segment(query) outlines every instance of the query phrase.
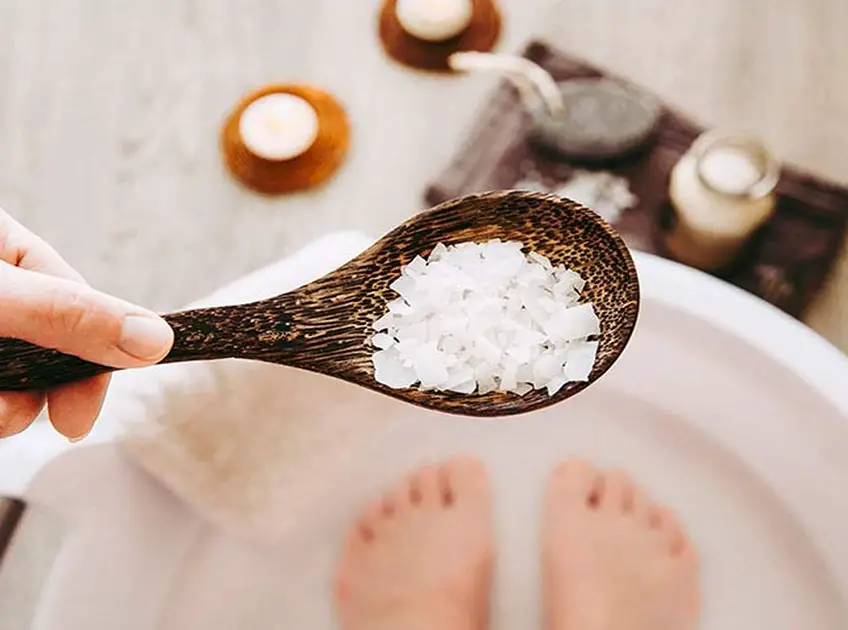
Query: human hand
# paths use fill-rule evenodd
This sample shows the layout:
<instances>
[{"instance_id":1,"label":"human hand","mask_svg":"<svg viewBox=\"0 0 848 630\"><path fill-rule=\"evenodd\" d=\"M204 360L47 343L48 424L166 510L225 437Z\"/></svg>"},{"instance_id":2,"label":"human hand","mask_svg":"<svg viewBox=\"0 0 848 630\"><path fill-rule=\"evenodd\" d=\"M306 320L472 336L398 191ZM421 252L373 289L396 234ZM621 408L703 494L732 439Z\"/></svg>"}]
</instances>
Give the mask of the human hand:
<instances>
[{"instance_id":1,"label":"human hand","mask_svg":"<svg viewBox=\"0 0 848 630\"><path fill-rule=\"evenodd\" d=\"M139 367L155 363L165 357L173 343L173 332L168 324L155 313L90 288L81 276L66 263L56 251L0 209L0 337L15 338L108 366L123 368ZM29 426L47 403L50 420L57 431L73 441L84 438L90 431L103 403L110 376L105 374L82 381L61 386L47 392L0 392L0 438L17 434Z\"/></svg>"}]
</instances>

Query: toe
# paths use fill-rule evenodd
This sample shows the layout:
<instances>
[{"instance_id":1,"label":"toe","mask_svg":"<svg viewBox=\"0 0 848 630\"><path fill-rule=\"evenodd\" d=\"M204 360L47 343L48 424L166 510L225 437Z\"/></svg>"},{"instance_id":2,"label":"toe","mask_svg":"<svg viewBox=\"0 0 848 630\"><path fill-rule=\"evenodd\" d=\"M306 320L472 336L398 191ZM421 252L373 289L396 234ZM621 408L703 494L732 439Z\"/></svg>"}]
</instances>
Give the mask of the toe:
<instances>
[{"instance_id":1,"label":"toe","mask_svg":"<svg viewBox=\"0 0 848 630\"><path fill-rule=\"evenodd\" d=\"M386 521L386 516L384 511L383 500L371 505L364 511L357 524L357 531L362 541L369 542L376 537Z\"/></svg>"},{"instance_id":2,"label":"toe","mask_svg":"<svg viewBox=\"0 0 848 630\"><path fill-rule=\"evenodd\" d=\"M341 602L348 599L350 590L350 581L346 569L346 562L342 561L342 568L339 568L334 575L333 580L333 591L335 599L339 602Z\"/></svg>"},{"instance_id":3,"label":"toe","mask_svg":"<svg viewBox=\"0 0 848 630\"><path fill-rule=\"evenodd\" d=\"M649 502L646 509L646 519L647 523L651 529L660 529L662 520L660 507L653 503Z\"/></svg>"},{"instance_id":4,"label":"toe","mask_svg":"<svg viewBox=\"0 0 848 630\"><path fill-rule=\"evenodd\" d=\"M356 555L361 552L361 549L373 540L374 534L370 526L366 526L365 521L361 519L351 525L344 540L343 551L345 556Z\"/></svg>"},{"instance_id":5,"label":"toe","mask_svg":"<svg viewBox=\"0 0 848 630\"><path fill-rule=\"evenodd\" d=\"M448 461L440 469L440 484L446 505L464 504L488 504L490 497L490 485L488 473L484 465L480 460L470 457L460 457Z\"/></svg>"},{"instance_id":6,"label":"toe","mask_svg":"<svg viewBox=\"0 0 848 630\"><path fill-rule=\"evenodd\" d=\"M414 473L411 473L398 482L385 494L382 502L385 507L386 511L394 516L403 513L420 500L417 489L414 486Z\"/></svg>"},{"instance_id":7,"label":"toe","mask_svg":"<svg viewBox=\"0 0 848 630\"><path fill-rule=\"evenodd\" d=\"M383 496L381 501L382 515L387 518L393 517L398 512L398 498L395 492L386 492Z\"/></svg>"},{"instance_id":8,"label":"toe","mask_svg":"<svg viewBox=\"0 0 848 630\"><path fill-rule=\"evenodd\" d=\"M649 522L652 504L647 494L639 486L634 486L630 511L634 518L641 522L645 523Z\"/></svg>"},{"instance_id":9,"label":"toe","mask_svg":"<svg viewBox=\"0 0 848 630\"><path fill-rule=\"evenodd\" d=\"M600 488L601 476L598 470L583 460L570 460L557 466L550 480L549 489L550 493L555 496L558 501L568 501L586 506L591 504L595 499Z\"/></svg>"},{"instance_id":10,"label":"toe","mask_svg":"<svg viewBox=\"0 0 848 630\"><path fill-rule=\"evenodd\" d=\"M409 485L409 499L412 505L424 505L428 506L441 504L443 495L440 467L432 465L419 468L411 474L408 481Z\"/></svg>"},{"instance_id":11,"label":"toe","mask_svg":"<svg viewBox=\"0 0 848 630\"><path fill-rule=\"evenodd\" d=\"M614 470L603 474L603 482L600 486L601 490L598 499L598 506L600 510L612 513L631 512L634 500L634 484L628 475L622 471L618 470Z\"/></svg>"},{"instance_id":12,"label":"toe","mask_svg":"<svg viewBox=\"0 0 848 630\"><path fill-rule=\"evenodd\" d=\"M670 551L673 555L677 555L681 554L686 546L686 538L681 524L675 513L666 507L659 507L656 511L657 529L662 536Z\"/></svg>"},{"instance_id":13,"label":"toe","mask_svg":"<svg viewBox=\"0 0 848 630\"><path fill-rule=\"evenodd\" d=\"M684 532L683 542L679 551L676 555L684 565L687 570L697 575L699 571L700 561L699 553L694 544L689 539Z\"/></svg>"}]
</instances>

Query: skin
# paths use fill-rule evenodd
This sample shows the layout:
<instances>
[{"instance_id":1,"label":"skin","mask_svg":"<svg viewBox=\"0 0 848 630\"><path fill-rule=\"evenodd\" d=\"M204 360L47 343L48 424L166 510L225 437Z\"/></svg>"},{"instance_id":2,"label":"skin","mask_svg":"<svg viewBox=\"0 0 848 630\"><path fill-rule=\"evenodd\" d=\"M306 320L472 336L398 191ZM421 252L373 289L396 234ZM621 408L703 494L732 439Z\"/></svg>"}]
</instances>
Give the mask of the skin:
<instances>
[{"instance_id":1,"label":"skin","mask_svg":"<svg viewBox=\"0 0 848 630\"><path fill-rule=\"evenodd\" d=\"M474 459L463 458L417 470L367 509L351 529L338 567L335 592L341 630L481 630L486 627L494 555L491 488L484 466ZM547 491L542 536L543 602L548 630L693 630L699 613L698 569L696 553L671 511L655 504L623 473L602 471L580 461L561 464L551 476Z\"/></svg>"},{"instance_id":2,"label":"skin","mask_svg":"<svg viewBox=\"0 0 848 630\"><path fill-rule=\"evenodd\" d=\"M695 630L699 614L698 559L695 550L674 514L668 508L658 505L622 471L603 471L581 460L561 464L554 472L548 484L542 536L542 563L545 588L544 602L549 628L556 630Z\"/></svg>"},{"instance_id":3,"label":"skin","mask_svg":"<svg viewBox=\"0 0 848 630\"><path fill-rule=\"evenodd\" d=\"M15 338L113 367L126 368L142 367L161 361L173 345L173 333L168 325L155 313L95 290L47 244L0 209L0 337ZM0 392L0 439L23 432L47 405L51 423L59 433L75 442L89 433L100 411L109 381L108 374L42 392Z\"/></svg>"},{"instance_id":4,"label":"skin","mask_svg":"<svg viewBox=\"0 0 848 630\"><path fill-rule=\"evenodd\" d=\"M336 579L336 598L342 630L477 630L485 628L494 549L490 484L486 471L480 462L468 457L417 470L367 509L350 533Z\"/></svg>"}]
</instances>

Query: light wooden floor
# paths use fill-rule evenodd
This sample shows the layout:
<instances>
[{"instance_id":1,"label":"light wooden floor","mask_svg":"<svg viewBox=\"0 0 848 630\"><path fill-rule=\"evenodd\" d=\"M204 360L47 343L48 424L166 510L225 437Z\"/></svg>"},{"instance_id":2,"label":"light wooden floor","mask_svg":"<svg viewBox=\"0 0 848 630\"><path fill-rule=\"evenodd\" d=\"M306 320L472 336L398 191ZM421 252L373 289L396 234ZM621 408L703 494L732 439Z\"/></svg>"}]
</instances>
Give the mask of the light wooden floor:
<instances>
[{"instance_id":1,"label":"light wooden floor","mask_svg":"<svg viewBox=\"0 0 848 630\"><path fill-rule=\"evenodd\" d=\"M330 230L351 228L380 233L419 209L422 186L448 160L491 82L490 78L446 79L410 73L385 61L374 39L375 0L146 0L140 3L105 0L0 0L0 204L52 243L97 286L157 309L171 309ZM644 83L708 124L742 126L762 134L781 157L848 184L848 49L843 32L848 20L848 4L842 0L562 0L502 0L508 27L502 48L515 50L531 34L549 34L562 46ZM311 81L336 93L349 109L356 135L350 162L329 187L315 193L278 200L261 199L236 187L222 170L217 151L217 128L230 105L247 89L272 81ZM848 351L848 260L847 256L809 318L813 326Z\"/></svg>"}]
</instances>

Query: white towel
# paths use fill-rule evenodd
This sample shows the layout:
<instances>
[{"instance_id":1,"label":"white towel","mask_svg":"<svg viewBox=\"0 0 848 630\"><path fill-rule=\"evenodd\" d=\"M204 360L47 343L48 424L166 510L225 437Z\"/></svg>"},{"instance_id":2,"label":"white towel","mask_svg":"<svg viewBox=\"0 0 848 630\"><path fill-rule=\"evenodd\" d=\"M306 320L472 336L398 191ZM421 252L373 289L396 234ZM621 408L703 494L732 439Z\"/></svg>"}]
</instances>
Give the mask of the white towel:
<instances>
[{"instance_id":1,"label":"white towel","mask_svg":"<svg viewBox=\"0 0 848 630\"><path fill-rule=\"evenodd\" d=\"M345 462L358 451L406 405L338 380L290 368L245 361L227 361L166 365L116 375L103 414L110 426L117 421L122 428L119 439L124 452L202 514L231 533L268 542L278 539L292 526L303 521L343 472ZM241 303L282 293L319 277L336 268L367 248L374 241L359 233L335 233L319 239L292 256L253 273L190 306L203 306Z\"/></svg>"}]
</instances>

